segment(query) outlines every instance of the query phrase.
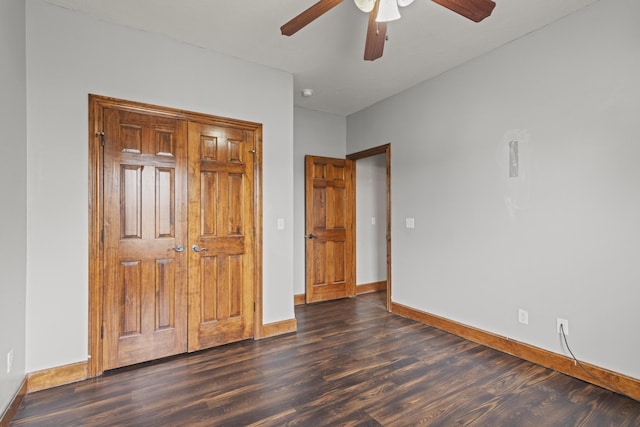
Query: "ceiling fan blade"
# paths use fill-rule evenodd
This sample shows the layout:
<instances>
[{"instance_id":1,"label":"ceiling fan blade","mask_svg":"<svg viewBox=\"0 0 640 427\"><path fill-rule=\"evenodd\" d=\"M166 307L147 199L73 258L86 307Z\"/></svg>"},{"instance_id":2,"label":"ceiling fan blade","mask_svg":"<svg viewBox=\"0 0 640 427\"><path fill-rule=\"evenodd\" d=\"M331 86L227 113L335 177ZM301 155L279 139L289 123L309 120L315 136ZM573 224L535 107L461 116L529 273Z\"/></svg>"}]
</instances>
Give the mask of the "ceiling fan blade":
<instances>
[{"instance_id":1,"label":"ceiling fan blade","mask_svg":"<svg viewBox=\"0 0 640 427\"><path fill-rule=\"evenodd\" d=\"M340 4L344 0L321 0L316 3L280 27L282 35L291 36L304 27L334 7Z\"/></svg>"},{"instance_id":2,"label":"ceiling fan blade","mask_svg":"<svg viewBox=\"0 0 640 427\"><path fill-rule=\"evenodd\" d=\"M384 45L386 37L386 31L387 29L386 22L376 22L375 19L377 15L379 6L379 0L377 0L374 8L369 15L368 27L365 46L364 60L372 61L380 58L383 54Z\"/></svg>"},{"instance_id":3,"label":"ceiling fan blade","mask_svg":"<svg viewBox=\"0 0 640 427\"><path fill-rule=\"evenodd\" d=\"M480 22L486 17L490 16L496 4L493 0L431 0L434 2L475 22Z\"/></svg>"}]
</instances>

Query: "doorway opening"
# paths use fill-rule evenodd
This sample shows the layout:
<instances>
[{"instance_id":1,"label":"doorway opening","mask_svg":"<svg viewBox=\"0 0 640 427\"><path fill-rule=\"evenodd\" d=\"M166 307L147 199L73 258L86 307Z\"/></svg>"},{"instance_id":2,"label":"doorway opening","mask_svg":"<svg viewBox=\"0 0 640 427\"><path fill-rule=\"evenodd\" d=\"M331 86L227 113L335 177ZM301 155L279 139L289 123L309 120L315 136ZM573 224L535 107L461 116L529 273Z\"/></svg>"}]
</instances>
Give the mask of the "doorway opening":
<instances>
[{"instance_id":1,"label":"doorway opening","mask_svg":"<svg viewBox=\"0 0 640 427\"><path fill-rule=\"evenodd\" d=\"M361 294L379 291L386 291L386 298L385 305L388 312L391 306L391 148L390 143L380 146L347 155L346 159L356 161L356 180L355 184L356 202L356 240L355 244L357 264L356 269L356 294Z\"/></svg>"}]
</instances>

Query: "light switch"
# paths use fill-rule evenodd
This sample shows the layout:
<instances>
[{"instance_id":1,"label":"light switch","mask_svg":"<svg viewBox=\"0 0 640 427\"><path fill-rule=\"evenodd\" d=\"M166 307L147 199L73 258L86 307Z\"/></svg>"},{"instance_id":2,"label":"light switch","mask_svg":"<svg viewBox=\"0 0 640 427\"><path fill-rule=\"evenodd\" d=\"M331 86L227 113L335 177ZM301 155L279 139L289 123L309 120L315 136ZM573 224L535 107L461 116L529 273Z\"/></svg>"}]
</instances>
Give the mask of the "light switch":
<instances>
[{"instance_id":1,"label":"light switch","mask_svg":"<svg viewBox=\"0 0 640 427\"><path fill-rule=\"evenodd\" d=\"M415 227L415 225L414 218L406 218L406 228L409 229L414 229Z\"/></svg>"},{"instance_id":2,"label":"light switch","mask_svg":"<svg viewBox=\"0 0 640 427\"><path fill-rule=\"evenodd\" d=\"M283 218L278 218L277 221L277 230L284 230L285 228L285 219Z\"/></svg>"},{"instance_id":3,"label":"light switch","mask_svg":"<svg viewBox=\"0 0 640 427\"><path fill-rule=\"evenodd\" d=\"M371 217L371 224L374 225L376 224L376 219L375 217Z\"/></svg>"}]
</instances>

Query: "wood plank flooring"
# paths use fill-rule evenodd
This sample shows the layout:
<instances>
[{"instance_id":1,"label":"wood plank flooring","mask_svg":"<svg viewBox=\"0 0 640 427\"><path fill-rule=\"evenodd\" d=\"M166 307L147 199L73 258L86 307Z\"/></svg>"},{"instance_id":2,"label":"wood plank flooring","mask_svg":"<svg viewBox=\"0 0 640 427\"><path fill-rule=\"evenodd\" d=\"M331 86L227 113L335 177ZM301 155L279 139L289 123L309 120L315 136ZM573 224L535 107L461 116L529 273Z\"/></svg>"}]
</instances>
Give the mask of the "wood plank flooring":
<instances>
[{"instance_id":1,"label":"wood plank flooring","mask_svg":"<svg viewBox=\"0 0 640 427\"><path fill-rule=\"evenodd\" d=\"M248 341L107 373L101 377L27 395L10 426L397 426L636 426L640 426L640 403L628 398L387 312L383 309L385 293L374 293L332 302L296 307L298 333L257 341Z\"/></svg>"}]
</instances>

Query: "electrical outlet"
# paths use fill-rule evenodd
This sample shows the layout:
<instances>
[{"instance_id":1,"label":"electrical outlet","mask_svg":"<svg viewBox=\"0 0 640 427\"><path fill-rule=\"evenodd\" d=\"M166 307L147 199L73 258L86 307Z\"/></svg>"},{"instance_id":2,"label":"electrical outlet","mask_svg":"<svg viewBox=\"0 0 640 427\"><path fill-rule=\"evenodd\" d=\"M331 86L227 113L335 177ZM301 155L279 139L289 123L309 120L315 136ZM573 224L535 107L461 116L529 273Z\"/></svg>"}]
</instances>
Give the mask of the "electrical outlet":
<instances>
[{"instance_id":1,"label":"electrical outlet","mask_svg":"<svg viewBox=\"0 0 640 427\"><path fill-rule=\"evenodd\" d=\"M569 329L568 320L560 318L557 318L557 333L561 335L561 324L562 326L562 331L564 331L564 335L569 335Z\"/></svg>"},{"instance_id":2,"label":"electrical outlet","mask_svg":"<svg viewBox=\"0 0 640 427\"><path fill-rule=\"evenodd\" d=\"M520 309L518 311L518 321L523 324L528 325L528 313L526 310Z\"/></svg>"},{"instance_id":3,"label":"electrical outlet","mask_svg":"<svg viewBox=\"0 0 640 427\"><path fill-rule=\"evenodd\" d=\"M12 348L7 354L7 373L11 373L13 362L13 358L14 352Z\"/></svg>"}]
</instances>

